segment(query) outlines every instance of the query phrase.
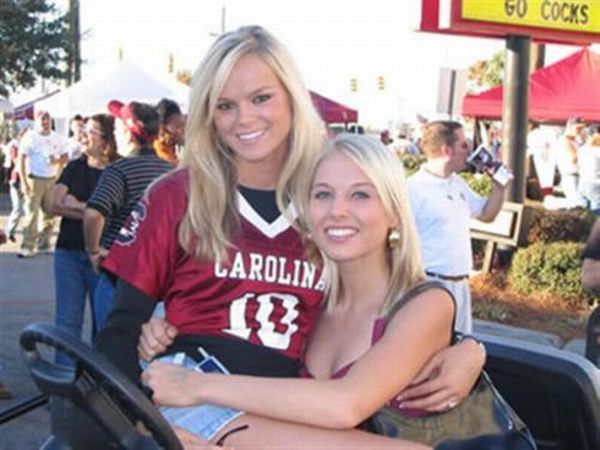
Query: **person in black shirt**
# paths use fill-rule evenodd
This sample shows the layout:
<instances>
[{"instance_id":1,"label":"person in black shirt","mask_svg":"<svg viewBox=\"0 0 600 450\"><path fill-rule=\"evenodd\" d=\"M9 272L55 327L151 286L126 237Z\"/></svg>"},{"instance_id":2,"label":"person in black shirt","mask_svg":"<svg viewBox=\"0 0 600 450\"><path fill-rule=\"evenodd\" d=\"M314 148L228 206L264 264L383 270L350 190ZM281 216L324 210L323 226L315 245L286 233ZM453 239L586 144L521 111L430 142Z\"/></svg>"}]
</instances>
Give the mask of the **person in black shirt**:
<instances>
[{"instance_id":1,"label":"person in black shirt","mask_svg":"<svg viewBox=\"0 0 600 450\"><path fill-rule=\"evenodd\" d=\"M81 338L86 299L88 295L92 306L94 301L94 291L99 277L92 267L84 247L82 219L87 199L90 197L104 168L117 157L114 133L114 118L106 114L98 114L91 117L86 125L82 140L84 153L81 157L70 162L63 171L52 192L53 213L62 216L54 259L56 310L56 326L77 336ZM68 365L72 364L71 359L61 352L56 352L56 363ZM95 323L92 322L92 334L95 334Z\"/></svg>"}]
</instances>

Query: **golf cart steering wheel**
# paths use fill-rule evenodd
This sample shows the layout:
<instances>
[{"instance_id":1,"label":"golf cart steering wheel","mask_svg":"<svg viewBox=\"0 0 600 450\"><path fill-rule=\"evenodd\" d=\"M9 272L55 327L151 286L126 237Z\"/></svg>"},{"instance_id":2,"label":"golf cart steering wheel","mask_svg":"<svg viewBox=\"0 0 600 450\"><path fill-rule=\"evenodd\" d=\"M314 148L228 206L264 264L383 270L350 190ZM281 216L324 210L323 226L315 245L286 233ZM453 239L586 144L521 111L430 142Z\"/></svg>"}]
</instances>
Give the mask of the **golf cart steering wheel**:
<instances>
[{"instance_id":1,"label":"golf cart steering wheel","mask_svg":"<svg viewBox=\"0 0 600 450\"><path fill-rule=\"evenodd\" d=\"M61 330L46 324L33 324L26 327L21 334L20 343L29 371L40 390L47 395L67 398L83 411L97 423L124 449L153 449L182 450L182 446L170 426L157 409L138 387L122 374L107 360L81 341ZM75 367L71 368L48 361L40 355L38 344L47 345L66 354L74 361ZM136 428L137 421L141 421L152 436L146 435Z\"/></svg>"}]
</instances>

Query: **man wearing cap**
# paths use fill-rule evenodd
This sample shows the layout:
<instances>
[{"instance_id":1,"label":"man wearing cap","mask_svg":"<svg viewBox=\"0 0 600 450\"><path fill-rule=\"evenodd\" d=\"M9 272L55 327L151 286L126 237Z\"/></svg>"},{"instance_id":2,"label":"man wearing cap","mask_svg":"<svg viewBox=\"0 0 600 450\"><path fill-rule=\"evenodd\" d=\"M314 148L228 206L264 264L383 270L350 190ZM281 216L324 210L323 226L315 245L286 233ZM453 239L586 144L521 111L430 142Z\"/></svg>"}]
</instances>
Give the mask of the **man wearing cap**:
<instances>
[{"instance_id":1,"label":"man wearing cap","mask_svg":"<svg viewBox=\"0 0 600 450\"><path fill-rule=\"evenodd\" d=\"M137 205L148 185L157 178L174 167L157 156L152 146L159 129L159 116L154 107L145 103L132 102L126 105L116 101L111 101L108 106L110 113L117 118L123 135L117 139L119 147L117 151L125 157L113 163L105 169L92 195L88 200L83 219L85 245L93 266L98 269L112 244L116 239L130 239L121 229L131 213L132 220L142 212L137 210ZM96 325L99 331L103 326L113 303L115 281L111 275L101 270L95 294L93 307Z\"/></svg>"},{"instance_id":2,"label":"man wearing cap","mask_svg":"<svg viewBox=\"0 0 600 450\"><path fill-rule=\"evenodd\" d=\"M502 207L505 187L494 180L490 198L482 197L475 193L457 173L465 168L465 163L471 147L465 138L462 126L458 122L446 121L435 121L424 126L421 143L422 150L427 159L418 172L408 179L408 190L412 209L421 243L422 255L427 276L431 279L441 281L454 295L456 302L456 316L455 329L460 332L470 334L472 330L471 299L468 279L472 264L470 233L470 221L473 217L485 222L493 221Z\"/></svg>"},{"instance_id":3,"label":"man wearing cap","mask_svg":"<svg viewBox=\"0 0 600 450\"><path fill-rule=\"evenodd\" d=\"M19 147L20 160L19 165L19 173L22 191L25 197L25 203L27 215L23 232L23 241L18 256L22 258L35 255L36 247L38 252L46 252L50 250L50 236L53 226L53 218L51 214L51 191L60 169L69 160L64 138L52 131L51 115L46 111L36 112L35 129L24 135ZM43 216L43 230L38 233L38 217L41 209Z\"/></svg>"}]
</instances>

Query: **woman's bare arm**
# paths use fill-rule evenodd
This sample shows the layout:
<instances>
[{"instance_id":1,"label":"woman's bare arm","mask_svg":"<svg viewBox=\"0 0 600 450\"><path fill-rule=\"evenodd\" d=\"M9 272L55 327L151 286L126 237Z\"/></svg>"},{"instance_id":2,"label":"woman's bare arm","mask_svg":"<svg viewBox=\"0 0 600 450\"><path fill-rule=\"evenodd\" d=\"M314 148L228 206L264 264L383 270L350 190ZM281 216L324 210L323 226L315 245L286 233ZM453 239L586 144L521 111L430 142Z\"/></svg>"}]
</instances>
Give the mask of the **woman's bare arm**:
<instances>
[{"instance_id":1,"label":"woman's bare arm","mask_svg":"<svg viewBox=\"0 0 600 450\"><path fill-rule=\"evenodd\" d=\"M352 428L359 424L406 387L433 355L448 344L454 307L450 298L445 292L436 289L425 292L412 300L400 310L389 324L385 334L367 353L357 361L343 378L323 380L309 379L278 379L230 375L200 374L176 366L158 362L152 364L142 377L144 383L153 388L155 401L160 404L187 405L201 403L214 403L236 408L259 415L328 428Z\"/></svg>"},{"instance_id":2,"label":"woman's bare arm","mask_svg":"<svg viewBox=\"0 0 600 450\"><path fill-rule=\"evenodd\" d=\"M55 215L59 215L67 218L79 220L83 220L83 212L85 208L85 203L77 201L69 192L68 188L66 185L59 183L54 186L51 194L52 202L52 210Z\"/></svg>"}]
</instances>

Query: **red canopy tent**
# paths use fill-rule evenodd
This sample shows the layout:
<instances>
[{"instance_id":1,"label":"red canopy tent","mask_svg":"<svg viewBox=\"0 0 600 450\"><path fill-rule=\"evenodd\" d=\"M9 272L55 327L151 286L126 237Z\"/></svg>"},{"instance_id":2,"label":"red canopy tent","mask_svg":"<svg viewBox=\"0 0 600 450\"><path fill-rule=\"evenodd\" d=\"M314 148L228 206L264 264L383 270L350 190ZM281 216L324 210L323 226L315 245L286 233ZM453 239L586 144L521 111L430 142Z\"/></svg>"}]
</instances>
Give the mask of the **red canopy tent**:
<instances>
[{"instance_id":1,"label":"red canopy tent","mask_svg":"<svg viewBox=\"0 0 600 450\"><path fill-rule=\"evenodd\" d=\"M570 117L577 116L582 117L587 121L600 121L600 56L587 48L585 48L551 65L536 71L530 77L529 116L530 120L538 122L564 122ZM464 97L462 113L466 116L494 119L502 117L503 91L502 86L498 86L477 95L469 95Z\"/></svg>"},{"instance_id":2,"label":"red canopy tent","mask_svg":"<svg viewBox=\"0 0 600 450\"><path fill-rule=\"evenodd\" d=\"M319 112L323 120L327 123L345 123L358 122L358 112L355 110L334 101L312 91L310 92L313 103Z\"/></svg>"},{"instance_id":3,"label":"red canopy tent","mask_svg":"<svg viewBox=\"0 0 600 450\"><path fill-rule=\"evenodd\" d=\"M26 119L33 120L34 118L34 110L36 102L47 98L57 94L60 90L56 90L49 93L30 101L20 105L15 108L13 112L13 120L22 120Z\"/></svg>"}]
</instances>

